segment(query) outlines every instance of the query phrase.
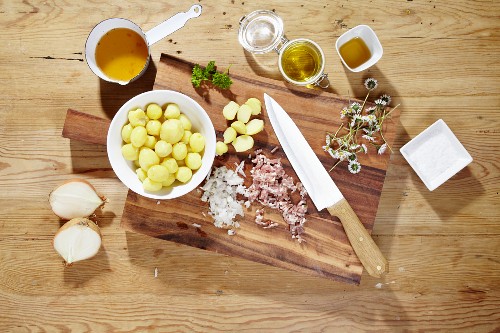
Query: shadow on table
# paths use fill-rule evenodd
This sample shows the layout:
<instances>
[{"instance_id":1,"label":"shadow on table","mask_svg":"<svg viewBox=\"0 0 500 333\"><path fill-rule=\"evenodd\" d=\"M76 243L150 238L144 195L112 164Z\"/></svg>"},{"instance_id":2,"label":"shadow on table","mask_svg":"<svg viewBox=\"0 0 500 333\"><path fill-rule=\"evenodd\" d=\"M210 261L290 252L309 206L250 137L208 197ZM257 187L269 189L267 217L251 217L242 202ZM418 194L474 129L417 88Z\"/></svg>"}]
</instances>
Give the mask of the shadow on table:
<instances>
[{"instance_id":1,"label":"shadow on table","mask_svg":"<svg viewBox=\"0 0 500 333\"><path fill-rule=\"evenodd\" d=\"M98 277L100 275L111 271L109 260L105 247L101 247L98 253L94 257L89 260L85 260L74 263L72 266L64 268L64 281L67 287L78 288L83 288L88 282L94 278Z\"/></svg>"},{"instance_id":2,"label":"shadow on table","mask_svg":"<svg viewBox=\"0 0 500 333\"><path fill-rule=\"evenodd\" d=\"M473 175L470 165L460 171L440 186L433 191L429 191L415 172L411 170L412 183L417 184L415 187L419 188L422 195L425 199L432 207L435 212L439 215L440 219L444 222L450 218L458 214L472 203L481 198L485 191L480 181Z\"/></svg>"},{"instance_id":3,"label":"shadow on table","mask_svg":"<svg viewBox=\"0 0 500 333\"><path fill-rule=\"evenodd\" d=\"M115 176L108 159L105 145L101 145L82 142L74 140L70 140L71 164L72 173L76 175L84 175L99 178L104 178L115 177Z\"/></svg>"},{"instance_id":4,"label":"shadow on table","mask_svg":"<svg viewBox=\"0 0 500 333\"><path fill-rule=\"evenodd\" d=\"M278 63L278 55L273 52L269 54L261 54L257 56L245 50L244 51L244 55L246 59L248 64L252 70L254 74L260 76L278 81L283 82L285 86L291 91L289 92L296 94L298 89L299 95L301 89L306 89L308 88L299 87L293 84L286 81L283 77L279 70ZM334 90L331 80L328 88L321 88L317 87L311 88L319 92L328 92L336 94L338 93Z\"/></svg>"},{"instance_id":5,"label":"shadow on table","mask_svg":"<svg viewBox=\"0 0 500 333\"><path fill-rule=\"evenodd\" d=\"M120 107L131 98L141 93L152 90L156 76L157 70L156 66L150 58L150 63L144 74L136 80L126 85L122 85L105 81L100 78L100 93L102 109L110 120L112 119Z\"/></svg>"}]
</instances>

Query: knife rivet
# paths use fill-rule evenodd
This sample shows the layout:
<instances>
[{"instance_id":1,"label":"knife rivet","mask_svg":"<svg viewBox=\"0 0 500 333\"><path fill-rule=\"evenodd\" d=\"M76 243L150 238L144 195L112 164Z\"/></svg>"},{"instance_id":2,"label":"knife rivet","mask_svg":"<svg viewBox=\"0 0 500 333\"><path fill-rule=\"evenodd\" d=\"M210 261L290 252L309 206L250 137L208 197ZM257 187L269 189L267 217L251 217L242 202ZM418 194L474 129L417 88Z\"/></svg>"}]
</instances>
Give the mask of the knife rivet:
<instances>
[{"instance_id":1,"label":"knife rivet","mask_svg":"<svg viewBox=\"0 0 500 333\"><path fill-rule=\"evenodd\" d=\"M363 241L363 237L361 237L360 236L359 241Z\"/></svg>"},{"instance_id":2,"label":"knife rivet","mask_svg":"<svg viewBox=\"0 0 500 333\"><path fill-rule=\"evenodd\" d=\"M377 266L377 270L381 271L379 270L381 270L381 266Z\"/></svg>"}]
</instances>

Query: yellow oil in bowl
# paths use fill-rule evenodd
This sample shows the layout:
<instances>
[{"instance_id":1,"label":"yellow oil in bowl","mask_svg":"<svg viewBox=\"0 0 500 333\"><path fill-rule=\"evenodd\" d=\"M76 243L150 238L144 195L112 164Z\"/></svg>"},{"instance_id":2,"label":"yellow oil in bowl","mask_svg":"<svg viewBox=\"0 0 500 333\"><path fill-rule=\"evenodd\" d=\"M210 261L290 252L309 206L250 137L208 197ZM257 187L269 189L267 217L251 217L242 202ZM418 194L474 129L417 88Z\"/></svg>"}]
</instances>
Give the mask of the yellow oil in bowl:
<instances>
[{"instance_id":1,"label":"yellow oil in bowl","mask_svg":"<svg viewBox=\"0 0 500 333\"><path fill-rule=\"evenodd\" d=\"M124 28L117 28L109 31L101 38L97 45L95 53L96 64L106 76L114 80L129 81L139 74L146 65L149 55L148 48L143 38L136 32L130 29Z\"/></svg>"},{"instance_id":2,"label":"yellow oil in bowl","mask_svg":"<svg viewBox=\"0 0 500 333\"><path fill-rule=\"evenodd\" d=\"M354 37L341 46L339 48L339 52L346 65L353 69L359 67L370 59L372 54L370 50L362 38L358 37Z\"/></svg>"}]
</instances>

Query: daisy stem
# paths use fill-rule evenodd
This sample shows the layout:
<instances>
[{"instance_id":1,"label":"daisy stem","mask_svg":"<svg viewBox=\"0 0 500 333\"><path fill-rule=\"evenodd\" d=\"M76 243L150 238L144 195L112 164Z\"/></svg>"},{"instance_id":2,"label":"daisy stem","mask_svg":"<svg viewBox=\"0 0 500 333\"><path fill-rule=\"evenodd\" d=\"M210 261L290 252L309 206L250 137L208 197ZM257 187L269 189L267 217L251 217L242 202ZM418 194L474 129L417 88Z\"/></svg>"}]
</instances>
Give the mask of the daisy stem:
<instances>
[{"instance_id":1,"label":"daisy stem","mask_svg":"<svg viewBox=\"0 0 500 333\"><path fill-rule=\"evenodd\" d=\"M341 124L335 133L334 137L336 138L338 133L339 133L339 131L343 128L344 124L342 122Z\"/></svg>"},{"instance_id":2,"label":"daisy stem","mask_svg":"<svg viewBox=\"0 0 500 333\"><path fill-rule=\"evenodd\" d=\"M329 171L330 172L341 162L343 162L339 159L332 167Z\"/></svg>"},{"instance_id":3,"label":"daisy stem","mask_svg":"<svg viewBox=\"0 0 500 333\"><path fill-rule=\"evenodd\" d=\"M380 124L380 134L384 142L390 150L392 152L393 152L392 148L386 140L383 134L383 123L385 119L386 115L385 111L384 111L381 117Z\"/></svg>"},{"instance_id":4,"label":"daisy stem","mask_svg":"<svg viewBox=\"0 0 500 333\"><path fill-rule=\"evenodd\" d=\"M361 113L363 110L365 105L370 94L371 90L369 90L361 107Z\"/></svg>"},{"instance_id":5,"label":"daisy stem","mask_svg":"<svg viewBox=\"0 0 500 333\"><path fill-rule=\"evenodd\" d=\"M380 133L382 138L387 145L389 149L390 149L392 153L393 151L391 147L387 142L384 136L383 135L383 130L382 126L385 119L387 117L398 107L399 107L400 104L398 104L387 113L385 113L385 109L380 119L381 119L380 124Z\"/></svg>"}]
</instances>

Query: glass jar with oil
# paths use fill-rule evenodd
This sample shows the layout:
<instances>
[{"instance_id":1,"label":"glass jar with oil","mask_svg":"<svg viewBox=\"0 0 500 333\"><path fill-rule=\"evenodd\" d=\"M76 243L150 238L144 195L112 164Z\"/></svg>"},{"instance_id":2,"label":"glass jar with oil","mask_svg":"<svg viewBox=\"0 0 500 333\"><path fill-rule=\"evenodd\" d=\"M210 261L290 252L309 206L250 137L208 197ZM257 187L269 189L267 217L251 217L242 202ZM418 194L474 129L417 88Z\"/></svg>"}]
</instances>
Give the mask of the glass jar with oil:
<instances>
[{"instance_id":1,"label":"glass jar with oil","mask_svg":"<svg viewBox=\"0 0 500 333\"><path fill-rule=\"evenodd\" d=\"M267 53L273 50L279 54L278 67L283 77L290 83L301 86L318 86L325 89L329 86L328 75L324 73L325 63L324 53L318 44L311 40L303 38L288 40L284 35L284 27L282 19L273 11L263 10L257 10L247 15L240 19L239 38L240 43L249 53L260 54Z\"/></svg>"}]
</instances>

